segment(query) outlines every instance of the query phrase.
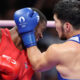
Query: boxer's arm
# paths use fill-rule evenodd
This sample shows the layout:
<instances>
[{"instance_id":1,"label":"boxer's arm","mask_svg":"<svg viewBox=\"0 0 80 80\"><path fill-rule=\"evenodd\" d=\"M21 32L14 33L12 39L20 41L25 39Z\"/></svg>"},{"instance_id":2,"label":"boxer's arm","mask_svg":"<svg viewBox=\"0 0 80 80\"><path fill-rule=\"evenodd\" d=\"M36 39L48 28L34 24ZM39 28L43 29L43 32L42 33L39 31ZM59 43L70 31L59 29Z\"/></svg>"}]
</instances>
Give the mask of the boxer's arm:
<instances>
[{"instance_id":1,"label":"boxer's arm","mask_svg":"<svg viewBox=\"0 0 80 80\"><path fill-rule=\"evenodd\" d=\"M39 71L43 71L51 69L53 67L59 63L59 53L58 48L60 47L56 47L59 45L57 44L53 44L55 45L51 45L47 50L48 51L43 52L42 54L39 49L35 46L28 48L26 50L28 53L28 57L32 65L34 70Z\"/></svg>"}]
</instances>

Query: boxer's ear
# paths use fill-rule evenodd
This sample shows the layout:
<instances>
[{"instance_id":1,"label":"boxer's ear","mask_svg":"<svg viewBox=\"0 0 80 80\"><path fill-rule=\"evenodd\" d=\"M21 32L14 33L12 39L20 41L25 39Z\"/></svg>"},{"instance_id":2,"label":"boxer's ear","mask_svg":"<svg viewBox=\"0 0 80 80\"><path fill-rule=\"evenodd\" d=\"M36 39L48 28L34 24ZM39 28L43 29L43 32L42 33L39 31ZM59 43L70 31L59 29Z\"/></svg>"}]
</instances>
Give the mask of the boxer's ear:
<instances>
[{"instance_id":1,"label":"boxer's ear","mask_svg":"<svg viewBox=\"0 0 80 80\"><path fill-rule=\"evenodd\" d=\"M64 32L67 33L71 32L72 28L72 26L69 22L65 22L64 25Z\"/></svg>"}]
</instances>

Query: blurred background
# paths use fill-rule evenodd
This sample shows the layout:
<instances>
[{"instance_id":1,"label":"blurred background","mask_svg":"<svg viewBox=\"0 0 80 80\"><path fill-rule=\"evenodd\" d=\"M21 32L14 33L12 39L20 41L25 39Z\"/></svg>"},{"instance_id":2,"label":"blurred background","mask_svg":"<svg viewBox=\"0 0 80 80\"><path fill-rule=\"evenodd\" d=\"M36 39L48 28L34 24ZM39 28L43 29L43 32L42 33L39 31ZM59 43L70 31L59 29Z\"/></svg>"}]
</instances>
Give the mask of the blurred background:
<instances>
[{"instance_id":1,"label":"blurred background","mask_svg":"<svg viewBox=\"0 0 80 80\"><path fill-rule=\"evenodd\" d=\"M0 20L13 20L13 15L15 11L21 8L28 7L34 7L42 11L46 17L48 21L49 20L53 20L53 9L54 5L60 0L1 0L0 5ZM43 34L44 34L44 38L42 39L38 42L38 46L39 48L42 52L46 50L49 46L50 45L54 43L61 43L64 41L59 40L57 33L55 28L47 28ZM42 72L42 80L57 80L57 72L55 66L54 68L48 71L44 72Z\"/></svg>"}]
</instances>

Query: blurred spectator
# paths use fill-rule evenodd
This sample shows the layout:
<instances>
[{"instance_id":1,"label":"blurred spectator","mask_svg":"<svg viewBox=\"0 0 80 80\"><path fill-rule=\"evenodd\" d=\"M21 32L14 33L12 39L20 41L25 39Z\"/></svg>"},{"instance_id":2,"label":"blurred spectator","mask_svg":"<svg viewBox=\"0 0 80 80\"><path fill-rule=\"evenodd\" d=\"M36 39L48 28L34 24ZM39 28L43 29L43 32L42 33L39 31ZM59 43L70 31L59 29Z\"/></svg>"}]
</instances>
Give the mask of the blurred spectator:
<instances>
[{"instance_id":1,"label":"blurred spectator","mask_svg":"<svg viewBox=\"0 0 80 80\"><path fill-rule=\"evenodd\" d=\"M14 10L15 11L18 9L26 7L34 7L40 9L46 16L48 20L52 20L53 19L52 16L53 16L52 12L54 4L58 1L60 0L2 0L0 4L0 19L13 19Z\"/></svg>"},{"instance_id":2,"label":"blurred spectator","mask_svg":"<svg viewBox=\"0 0 80 80\"><path fill-rule=\"evenodd\" d=\"M56 2L60 0L45 0L45 1L41 10L46 16L48 20L53 20L53 8Z\"/></svg>"},{"instance_id":3,"label":"blurred spectator","mask_svg":"<svg viewBox=\"0 0 80 80\"><path fill-rule=\"evenodd\" d=\"M17 1L16 4L17 9L23 8L26 7L33 7L35 4L37 0L15 0Z\"/></svg>"},{"instance_id":4,"label":"blurred spectator","mask_svg":"<svg viewBox=\"0 0 80 80\"><path fill-rule=\"evenodd\" d=\"M60 0L37 0L34 6L35 7L41 10L46 16L48 20L52 20L53 19L52 15L53 17L53 8L55 4L56 3Z\"/></svg>"},{"instance_id":5,"label":"blurred spectator","mask_svg":"<svg viewBox=\"0 0 80 80\"><path fill-rule=\"evenodd\" d=\"M37 0L2 0L0 4L0 19L4 19L2 20L7 19L13 19L14 10L15 11L18 9L26 7L33 7L36 1Z\"/></svg>"},{"instance_id":6,"label":"blurred spectator","mask_svg":"<svg viewBox=\"0 0 80 80\"><path fill-rule=\"evenodd\" d=\"M16 0L2 0L0 4L0 19L13 19L12 16L13 18L13 14L16 9L15 5L16 6L15 2L16 4Z\"/></svg>"},{"instance_id":7,"label":"blurred spectator","mask_svg":"<svg viewBox=\"0 0 80 80\"><path fill-rule=\"evenodd\" d=\"M35 8L42 9L43 5L44 5L46 0L37 0L34 6Z\"/></svg>"}]
</instances>

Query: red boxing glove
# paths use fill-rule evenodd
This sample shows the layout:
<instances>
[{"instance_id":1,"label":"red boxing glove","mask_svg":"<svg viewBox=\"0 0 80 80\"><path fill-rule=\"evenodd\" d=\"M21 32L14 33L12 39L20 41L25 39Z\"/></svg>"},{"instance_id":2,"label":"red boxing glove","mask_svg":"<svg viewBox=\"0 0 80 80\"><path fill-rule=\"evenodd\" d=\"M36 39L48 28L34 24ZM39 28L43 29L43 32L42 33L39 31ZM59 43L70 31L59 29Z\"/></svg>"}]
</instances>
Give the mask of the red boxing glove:
<instances>
[{"instance_id":1,"label":"red boxing glove","mask_svg":"<svg viewBox=\"0 0 80 80\"><path fill-rule=\"evenodd\" d=\"M3 55L1 56L0 57L0 74L3 80L13 80L17 78L19 73L20 67L19 63L15 61L15 60L8 56L4 55Z\"/></svg>"}]
</instances>

